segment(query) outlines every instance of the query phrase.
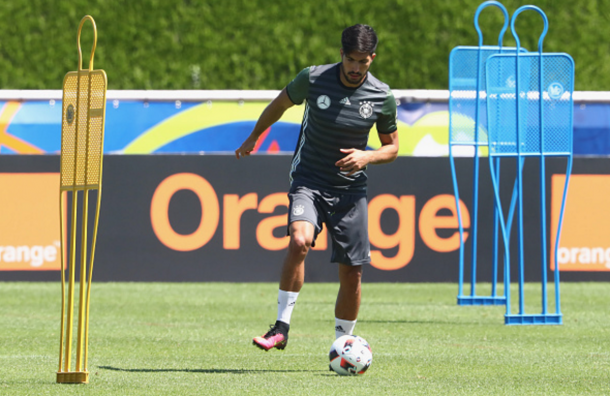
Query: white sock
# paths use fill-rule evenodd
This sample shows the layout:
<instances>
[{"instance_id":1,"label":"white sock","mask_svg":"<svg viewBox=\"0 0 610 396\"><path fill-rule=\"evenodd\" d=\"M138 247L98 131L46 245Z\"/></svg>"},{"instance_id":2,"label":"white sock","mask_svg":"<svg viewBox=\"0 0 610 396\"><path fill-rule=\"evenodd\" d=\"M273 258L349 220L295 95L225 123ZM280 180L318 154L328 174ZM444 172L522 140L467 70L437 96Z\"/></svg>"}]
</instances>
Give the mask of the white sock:
<instances>
[{"instance_id":1,"label":"white sock","mask_svg":"<svg viewBox=\"0 0 610 396\"><path fill-rule=\"evenodd\" d=\"M291 292L279 290L278 297L278 309L277 320L285 323L290 324L291 315L297 300L299 293L297 292Z\"/></svg>"},{"instance_id":2,"label":"white sock","mask_svg":"<svg viewBox=\"0 0 610 396\"><path fill-rule=\"evenodd\" d=\"M336 338L338 338L344 335L352 335L356 324L357 320L352 321L335 318L335 332Z\"/></svg>"}]
</instances>

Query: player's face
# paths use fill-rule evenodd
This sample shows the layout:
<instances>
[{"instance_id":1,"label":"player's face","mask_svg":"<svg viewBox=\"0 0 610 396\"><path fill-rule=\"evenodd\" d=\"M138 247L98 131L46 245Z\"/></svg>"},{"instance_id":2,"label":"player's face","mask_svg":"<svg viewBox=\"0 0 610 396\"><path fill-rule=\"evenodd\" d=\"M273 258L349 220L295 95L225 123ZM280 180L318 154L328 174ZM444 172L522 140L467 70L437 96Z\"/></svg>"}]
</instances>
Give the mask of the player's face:
<instances>
[{"instance_id":1,"label":"player's face","mask_svg":"<svg viewBox=\"0 0 610 396\"><path fill-rule=\"evenodd\" d=\"M342 74L348 85L358 86L365 77L376 54L358 52L354 51L348 54L344 53L343 49L341 49L342 64L341 67Z\"/></svg>"}]
</instances>

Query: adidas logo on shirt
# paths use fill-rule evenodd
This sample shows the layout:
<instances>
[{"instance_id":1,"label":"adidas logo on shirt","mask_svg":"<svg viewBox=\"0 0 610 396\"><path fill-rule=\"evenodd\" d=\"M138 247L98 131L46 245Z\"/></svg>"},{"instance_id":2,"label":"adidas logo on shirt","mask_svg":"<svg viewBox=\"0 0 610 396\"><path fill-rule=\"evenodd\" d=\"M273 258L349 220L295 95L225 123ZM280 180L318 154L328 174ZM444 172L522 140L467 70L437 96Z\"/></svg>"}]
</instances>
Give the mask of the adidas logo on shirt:
<instances>
[{"instance_id":1,"label":"adidas logo on shirt","mask_svg":"<svg viewBox=\"0 0 610 396\"><path fill-rule=\"evenodd\" d=\"M346 97L342 99L339 103L345 105L351 105L351 102L350 102L348 97Z\"/></svg>"}]
</instances>

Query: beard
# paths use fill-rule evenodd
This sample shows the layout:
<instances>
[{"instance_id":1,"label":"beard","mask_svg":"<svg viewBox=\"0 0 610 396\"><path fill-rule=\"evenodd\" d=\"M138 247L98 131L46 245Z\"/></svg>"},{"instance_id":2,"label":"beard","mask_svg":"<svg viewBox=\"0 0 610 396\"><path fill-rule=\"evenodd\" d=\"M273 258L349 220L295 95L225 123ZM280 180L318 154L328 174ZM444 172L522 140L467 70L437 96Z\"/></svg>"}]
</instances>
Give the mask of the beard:
<instances>
[{"instance_id":1,"label":"beard","mask_svg":"<svg viewBox=\"0 0 610 396\"><path fill-rule=\"evenodd\" d=\"M354 84L360 84L364 79L368 70L363 73L352 73L351 75L346 73L343 67L343 65L342 64L340 68L344 77L349 83Z\"/></svg>"}]
</instances>

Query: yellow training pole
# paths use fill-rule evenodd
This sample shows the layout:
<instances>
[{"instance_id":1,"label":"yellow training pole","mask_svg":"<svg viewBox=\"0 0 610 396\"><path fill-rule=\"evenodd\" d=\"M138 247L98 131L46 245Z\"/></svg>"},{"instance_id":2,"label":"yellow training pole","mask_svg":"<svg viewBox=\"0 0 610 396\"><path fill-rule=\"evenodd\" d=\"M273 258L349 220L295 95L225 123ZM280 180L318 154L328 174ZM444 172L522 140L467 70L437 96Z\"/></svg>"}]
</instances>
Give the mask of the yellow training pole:
<instances>
[{"instance_id":1,"label":"yellow training pole","mask_svg":"<svg viewBox=\"0 0 610 396\"><path fill-rule=\"evenodd\" d=\"M59 366L58 371L62 371L63 356L64 334L64 330L65 322L64 324L65 308L65 260L64 249L60 247L61 279L61 290L62 294L61 305L61 314L60 343ZM63 200L62 200L64 193L60 190L60 206L59 210L60 216L60 240L64 241L63 240L63 236L64 232L63 227L64 210L63 205Z\"/></svg>"},{"instance_id":2,"label":"yellow training pole","mask_svg":"<svg viewBox=\"0 0 610 396\"><path fill-rule=\"evenodd\" d=\"M92 244L90 262L89 269L89 273L87 285L87 299L85 327L85 339L84 362L84 371L87 371L88 345L89 312L90 295L92 276L93 265L96 242L97 233L94 233L92 237ZM97 230L99 222L99 216L101 200L101 183L98 189L97 207L95 220L94 225L94 230ZM101 173L102 169L100 167L100 180L101 178Z\"/></svg>"},{"instance_id":3,"label":"yellow training pole","mask_svg":"<svg viewBox=\"0 0 610 396\"><path fill-rule=\"evenodd\" d=\"M87 243L88 207L88 189L85 185L83 192L83 200L81 236L81 254L80 287L79 319L78 326L79 332L77 342L77 352L76 371L84 371L81 359L83 355L83 340L86 327L84 323L85 309L88 305L85 299L85 285L87 273ZM85 151L89 153L89 136L91 132L91 111L87 111L87 129L85 147ZM87 109L91 109L91 95L87 96ZM88 90L91 94L91 79L89 75L87 79L88 86ZM86 176L88 173L88 165L89 161L88 160L84 163ZM94 65L90 61L90 69Z\"/></svg>"},{"instance_id":4,"label":"yellow training pole","mask_svg":"<svg viewBox=\"0 0 610 396\"><path fill-rule=\"evenodd\" d=\"M88 192L85 188L83 195L82 227L81 244L81 255L80 278L80 285L79 289L80 293L79 305L78 334L77 341L76 364L76 371L83 371L81 357L83 356L82 351L84 332L84 311L86 306L85 297L85 290L86 286L85 283L87 272L87 266L86 262L87 250L85 247L87 246L87 221L88 199Z\"/></svg>"},{"instance_id":5,"label":"yellow training pole","mask_svg":"<svg viewBox=\"0 0 610 396\"><path fill-rule=\"evenodd\" d=\"M62 250L62 317L60 337L60 359L57 383L87 383L89 374L87 368L89 316L92 271L101 200L101 180L103 160L103 142L107 79L105 71L92 69L97 39L97 32L95 22L92 17L87 15L80 22L77 38L79 58L78 71L68 72L64 78L62 108L62 133L60 198L64 192L72 192L72 215L70 227L70 250L67 264L64 260L64 234L63 223L60 227ZM82 53L80 43L81 32L85 21L90 21L93 27L94 39L88 70L82 70ZM71 368L75 275L77 267L79 261L80 278L75 371ZM89 266L87 260L88 220L89 202L88 195L90 190L98 190L98 196L94 226L92 232L92 241ZM80 236L77 231L78 199L79 190L83 193ZM67 315L65 305L65 277L64 266L69 268ZM60 206L60 221L63 221L63 207ZM80 259L76 258L77 244L80 249Z\"/></svg>"},{"instance_id":6,"label":"yellow training pole","mask_svg":"<svg viewBox=\"0 0 610 396\"><path fill-rule=\"evenodd\" d=\"M67 326L66 332L65 355L65 360L64 371L69 371L71 359L71 352L73 325L72 327L73 319L74 293L75 281L75 268L74 264L76 256L76 231L77 197L76 191L74 191L72 197L72 216L71 229L72 231L71 236L69 262L69 272L68 295Z\"/></svg>"}]
</instances>

